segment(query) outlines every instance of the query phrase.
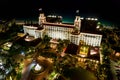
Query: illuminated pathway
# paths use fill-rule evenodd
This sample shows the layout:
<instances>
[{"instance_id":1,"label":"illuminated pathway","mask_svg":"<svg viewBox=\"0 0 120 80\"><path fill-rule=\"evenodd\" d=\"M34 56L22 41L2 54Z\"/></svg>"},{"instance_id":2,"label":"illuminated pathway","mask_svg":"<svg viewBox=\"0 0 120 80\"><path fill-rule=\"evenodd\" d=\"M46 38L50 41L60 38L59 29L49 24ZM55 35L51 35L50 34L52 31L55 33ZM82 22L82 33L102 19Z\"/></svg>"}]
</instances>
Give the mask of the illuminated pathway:
<instances>
[{"instance_id":1,"label":"illuminated pathway","mask_svg":"<svg viewBox=\"0 0 120 80\"><path fill-rule=\"evenodd\" d=\"M35 61L31 61L33 62L27 66L24 70L23 72L22 79L20 80L27 80L30 73L31 69L36 63Z\"/></svg>"}]
</instances>

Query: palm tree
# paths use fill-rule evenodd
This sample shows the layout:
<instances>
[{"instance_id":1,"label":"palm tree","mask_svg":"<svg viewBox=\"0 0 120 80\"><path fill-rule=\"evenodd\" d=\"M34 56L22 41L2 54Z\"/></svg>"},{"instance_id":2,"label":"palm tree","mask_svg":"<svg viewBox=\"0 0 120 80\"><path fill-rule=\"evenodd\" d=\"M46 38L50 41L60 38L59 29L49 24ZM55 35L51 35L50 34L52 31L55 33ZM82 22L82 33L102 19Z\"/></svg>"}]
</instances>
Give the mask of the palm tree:
<instances>
[{"instance_id":1,"label":"palm tree","mask_svg":"<svg viewBox=\"0 0 120 80\"><path fill-rule=\"evenodd\" d=\"M100 65L100 69L99 69L101 73L100 72L101 77L104 77L104 80L112 80L112 77L110 67L110 57L108 56L110 56L112 51L113 51L111 48L110 44L106 43L102 43L102 47L101 54L103 55L102 60L102 64Z\"/></svg>"}]
</instances>

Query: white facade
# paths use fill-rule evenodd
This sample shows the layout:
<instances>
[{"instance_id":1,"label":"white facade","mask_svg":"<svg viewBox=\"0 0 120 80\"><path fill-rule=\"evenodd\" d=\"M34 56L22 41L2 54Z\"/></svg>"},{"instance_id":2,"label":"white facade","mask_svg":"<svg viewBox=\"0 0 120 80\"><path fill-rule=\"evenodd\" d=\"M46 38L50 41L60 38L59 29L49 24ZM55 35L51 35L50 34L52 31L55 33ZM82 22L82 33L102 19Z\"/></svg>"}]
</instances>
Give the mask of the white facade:
<instances>
[{"instance_id":1,"label":"white facade","mask_svg":"<svg viewBox=\"0 0 120 80\"><path fill-rule=\"evenodd\" d=\"M36 39L37 38L43 38L44 32L45 34L45 29L41 29L43 30L35 30Z\"/></svg>"},{"instance_id":2,"label":"white facade","mask_svg":"<svg viewBox=\"0 0 120 80\"><path fill-rule=\"evenodd\" d=\"M23 27L24 31L25 34L29 34L30 36L34 36L34 38L42 38L44 33L44 29L42 30L37 30L38 28L39 27L27 26L24 25Z\"/></svg>"},{"instance_id":3,"label":"white facade","mask_svg":"<svg viewBox=\"0 0 120 80\"><path fill-rule=\"evenodd\" d=\"M79 32L81 27L81 21L80 16L76 16L75 20L74 21L74 25L66 24L58 23L54 23L46 22L46 18L43 13L41 15L40 13L39 20L39 25L42 25L43 27L43 29L41 30L37 30L37 27L27 26L23 26L24 30L24 33L28 33L30 35L35 37L36 38L40 38L38 37L42 38L44 34L45 35L49 35L48 36L53 38L56 39L67 39L71 41L73 43L77 45L79 45L80 40L84 41L86 44L87 45L96 46L100 46L102 37L102 35L94 34L86 33L82 33L80 32L80 34L76 34L76 35L71 34L74 30L74 28L77 28Z\"/></svg>"},{"instance_id":4,"label":"white facade","mask_svg":"<svg viewBox=\"0 0 120 80\"><path fill-rule=\"evenodd\" d=\"M36 31L37 27L29 26L23 26L24 32L26 34L28 34L35 37L36 39L35 29Z\"/></svg>"},{"instance_id":5,"label":"white facade","mask_svg":"<svg viewBox=\"0 0 120 80\"><path fill-rule=\"evenodd\" d=\"M44 23L43 27L44 27L46 33L45 34L53 38L60 39L58 38L63 39L70 39L70 35L73 30L74 26L72 25L60 24L48 23ZM65 26L72 26L70 27L63 27ZM48 26L48 24L49 24L49 25Z\"/></svg>"},{"instance_id":6,"label":"white facade","mask_svg":"<svg viewBox=\"0 0 120 80\"><path fill-rule=\"evenodd\" d=\"M87 45L96 46L100 46L102 38L102 35L95 34L85 33L80 33L80 40L84 41L86 44Z\"/></svg>"},{"instance_id":7,"label":"white facade","mask_svg":"<svg viewBox=\"0 0 120 80\"><path fill-rule=\"evenodd\" d=\"M75 35L71 34L70 39L71 42L75 44L79 45L80 39L80 33L79 35Z\"/></svg>"}]
</instances>

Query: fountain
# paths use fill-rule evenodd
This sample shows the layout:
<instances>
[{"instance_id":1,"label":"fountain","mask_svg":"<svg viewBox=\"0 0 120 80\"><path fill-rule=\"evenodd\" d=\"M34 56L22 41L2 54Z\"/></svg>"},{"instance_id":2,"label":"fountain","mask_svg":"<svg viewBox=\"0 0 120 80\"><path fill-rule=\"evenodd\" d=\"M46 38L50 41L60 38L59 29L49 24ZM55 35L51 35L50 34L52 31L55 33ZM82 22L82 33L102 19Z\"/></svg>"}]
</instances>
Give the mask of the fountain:
<instances>
[{"instance_id":1,"label":"fountain","mask_svg":"<svg viewBox=\"0 0 120 80\"><path fill-rule=\"evenodd\" d=\"M37 71L41 70L41 67L38 63L35 67L36 72Z\"/></svg>"},{"instance_id":2,"label":"fountain","mask_svg":"<svg viewBox=\"0 0 120 80\"><path fill-rule=\"evenodd\" d=\"M43 72L44 71L44 67L41 65L37 63L34 67L33 65L33 68L31 70L34 74L38 74Z\"/></svg>"}]
</instances>

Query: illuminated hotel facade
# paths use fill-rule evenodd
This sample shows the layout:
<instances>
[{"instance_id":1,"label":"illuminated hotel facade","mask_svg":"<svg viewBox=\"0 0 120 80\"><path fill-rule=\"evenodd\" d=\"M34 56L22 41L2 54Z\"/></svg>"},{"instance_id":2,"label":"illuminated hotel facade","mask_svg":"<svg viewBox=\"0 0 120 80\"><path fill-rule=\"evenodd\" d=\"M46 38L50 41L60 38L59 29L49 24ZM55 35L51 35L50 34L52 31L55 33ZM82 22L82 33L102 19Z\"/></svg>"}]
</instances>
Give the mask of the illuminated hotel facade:
<instances>
[{"instance_id":1,"label":"illuminated hotel facade","mask_svg":"<svg viewBox=\"0 0 120 80\"><path fill-rule=\"evenodd\" d=\"M71 24L64 24L61 22L62 23L47 22L46 19L46 15L45 17L44 13L40 13L39 20L38 25L39 23L39 26L38 26L31 25L27 26L29 25L25 25L23 26L24 32L25 34L29 34L30 36L34 36L34 38L42 38L44 34L45 35L49 35L48 36L53 38L56 39L66 39L71 41L69 42L75 43L73 44L79 45L80 40L84 41L86 45L95 46L100 46L102 37L102 35L97 34L93 34L89 33L81 32L81 19L83 19L79 17L81 16L76 16L75 21L74 19L74 23L73 25ZM44 29L39 29L39 27L40 26L44 27L42 28ZM97 20L95 19L91 18L93 19L91 20ZM77 30L77 32L74 31Z\"/></svg>"}]
</instances>

